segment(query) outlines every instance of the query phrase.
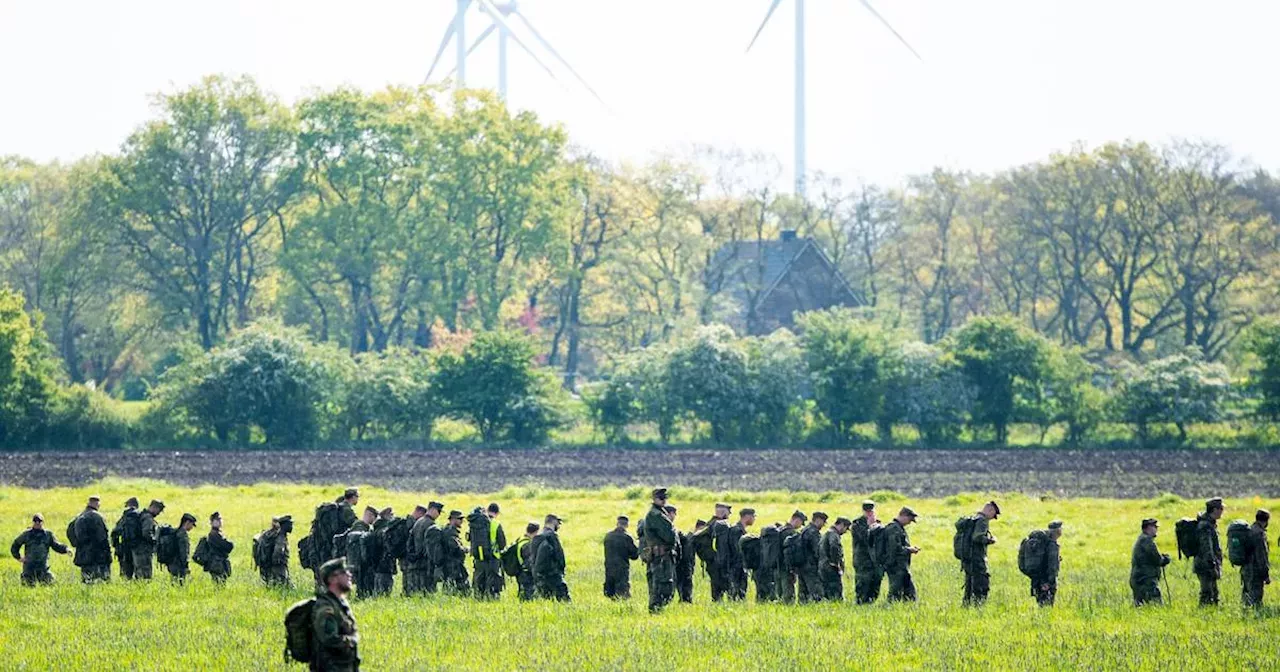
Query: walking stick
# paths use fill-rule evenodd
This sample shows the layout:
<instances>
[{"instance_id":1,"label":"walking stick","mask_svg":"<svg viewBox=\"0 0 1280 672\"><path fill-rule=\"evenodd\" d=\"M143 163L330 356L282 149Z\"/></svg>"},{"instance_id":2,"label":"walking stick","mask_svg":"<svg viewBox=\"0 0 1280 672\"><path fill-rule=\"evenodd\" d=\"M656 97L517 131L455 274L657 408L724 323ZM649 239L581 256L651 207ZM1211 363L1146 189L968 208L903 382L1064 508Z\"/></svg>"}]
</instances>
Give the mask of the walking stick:
<instances>
[{"instance_id":1,"label":"walking stick","mask_svg":"<svg viewBox=\"0 0 1280 672\"><path fill-rule=\"evenodd\" d=\"M1168 599L1169 604L1172 604L1172 596L1167 579L1167 575L1165 567L1161 566L1161 574L1166 588L1166 592Z\"/></svg>"}]
</instances>

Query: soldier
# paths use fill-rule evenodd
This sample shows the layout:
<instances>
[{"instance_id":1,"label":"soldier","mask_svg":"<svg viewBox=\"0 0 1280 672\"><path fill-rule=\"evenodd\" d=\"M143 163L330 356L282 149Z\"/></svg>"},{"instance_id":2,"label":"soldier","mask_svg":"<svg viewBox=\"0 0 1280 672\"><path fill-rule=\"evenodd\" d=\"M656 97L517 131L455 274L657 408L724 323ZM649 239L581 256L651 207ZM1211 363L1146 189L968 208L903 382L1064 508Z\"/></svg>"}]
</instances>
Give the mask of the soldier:
<instances>
[{"instance_id":1,"label":"soldier","mask_svg":"<svg viewBox=\"0 0 1280 672\"><path fill-rule=\"evenodd\" d=\"M290 587L288 535L293 531L293 523L290 514L272 518L271 528L261 533L255 541L255 556L261 560L258 564L261 578L267 586Z\"/></svg>"},{"instance_id":2,"label":"soldier","mask_svg":"<svg viewBox=\"0 0 1280 672\"><path fill-rule=\"evenodd\" d=\"M441 550L440 555L443 581L447 590L456 595L467 595L469 591L468 575L465 566L465 561L467 550L462 541L460 531L463 521L462 511L452 510L449 514L446 526L442 529L440 543Z\"/></svg>"},{"instance_id":3,"label":"soldier","mask_svg":"<svg viewBox=\"0 0 1280 672\"><path fill-rule=\"evenodd\" d=\"M1269 547L1266 531L1269 524L1270 513L1265 509L1258 509L1255 515L1255 521L1249 531L1249 542L1246 546L1245 562L1241 567L1242 593L1242 604L1247 607L1252 606L1259 609L1263 606L1264 588L1269 582Z\"/></svg>"},{"instance_id":4,"label":"soldier","mask_svg":"<svg viewBox=\"0 0 1280 672\"><path fill-rule=\"evenodd\" d=\"M719 601L732 590L732 582L730 575L731 556L736 553L730 541L730 527L727 520L731 512L731 506L723 503L715 503L714 514L709 522L712 550L714 554L712 563L707 569L711 590L712 601Z\"/></svg>"},{"instance_id":5,"label":"soldier","mask_svg":"<svg viewBox=\"0 0 1280 672\"><path fill-rule=\"evenodd\" d=\"M394 518L394 512L392 507L386 507L379 512L379 516L374 524L372 532L379 543L374 544L378 551L377 556L373 561L374 575L374 594L379 596L388 595L392 592L394 585L394 578L397 572L396 560L388 543L387 529L391 524Z\"/></svg>"},{"instance_id":6,"label":"soldier","mask_svg":"<svg viewBox=\"0 0 1280 672\"><path fill-rule=\"evenodd\" d=\"M443 503L432 501L426 507L416 506L413 515L415 520L411 528L405 561L404 574L404 587L406 596L435 592L435 587L433 554L429 551L431 541L429 532L436 527L436 521L443 509ZM434 539L438 541L438 533Z\"/></svg>"},{"instance_id":7,"label":"soldier","mask_svg":"<svg viewBox=\"0 0 1280 672\"><path fill-rule=\"evenodd\" d=\"M359 638L355 620L347 598L351 590L351 573L347 570L343 557L324 562L318 570L323 586L318 591L312 608L311 669L328 672L357 671L361 663L358 651Z\"/></svg>"},{"instance_id":8,"label":"soldier","mask_svg":"<svg viewBox=\"0 0 1280 672\"><path fill-rule=\"evenodd\" d=\"M570 601L570 594L564 579L566 565L564 552L557 533L560 526L566 519L556 514L548 514L544 520L543 529L539 536L542 540L535 550L534 559L534 576L539 597L543 599L553 599L564 602Z\"/></svg>"},{"instance_id":9,"label":"soldier","mask_svg":"<svg viewBox=\"0 0 1280 672\"><path fill-rule=\"evenodd\" d=\"M690 534L681 531L674 526L678 512L677 507L669 505L664 508L675 531L677 542L674 553L675 577L675 583L674 587L680 603L693 603L693 580L696 568L697 558L690 541ZM706 527L706 522L700 519L695 522L694 533ZM646 565L646 574L648 574L648 569L652 565Z\"/></svg>"},{"instance_id":10,"label":"soldier","mask_svg":"<svg viewBox=\"0 0 1280 672\"><path fill-rule=\"evenodd\" d=\"M530 521L526 526L525 535L516 541L517 549L521 563L521 569L516 581L519 587L519 600L528 602L536 597L536 583L533 572L533 565L534 557L533 552L534 546L532 542L539 533L541 528L538 522Z\"/></svg>"},{"instance_id":11,"label":"soldier","mask_svg":"<svg viewBox=\"0 0 1280 672\"><path fill-rule=\"evenodd\" d=\"M1222 499L1216 497L1206 500L1206 511L1197 517L1196 534L1198 541L1198 551L1193 561L1193 570L1199 580L1200 585L1199 604L1203 606L1216 606L1219 602L1219 593L1218 582L1222 574L1222 553L1217 528L1217 521L1224 515L1225 507Z\"/></svg>"},{"instance_id":12,"label":"soldier","mask_svg":"<svg viewBox=\"0 0 1280 672\"><path fill-rule=\"evenodd\" d=\"M1136 540L1132 550L1130 581L1135 606L1141 606L1148 603L1161 604L1162 600L1159 583L1163 568L1171 562L1170 556L1159 552L1155 540L1158 533L1158 521L1152 517L1142 520L1140 534Z\"/></svg>"},{"instance_id":13,"label":"soldier","mask_svg":"<svg viewBox=\"0 0 1280 672\"><path fill-rule=\"evenodd\" d=\"M92 495L88 500L86 507L73 521L69 528L69 541L75 548L73 563L81 568L82 582L110 581L111 549L105 522L98 512L100 505L100 498Z\"/></svg>"},{"instance_id":14,"label":"soldier","mask_svg":"<svg viewBox=\"0 0 1280 672\"><path fill-rule=\"evenodd\" d=\"M57 541L52 532L43 528L44 517L37 512L32 518L32 525L15 539L11 546L11 553L14 559L22 563L21 581L24 585L33 586L37 584L52 584L54 577L48 568L48 556L51 549L60 554L68 554L68 547Z\"/></svg>"},{"instance_id":15,"label":"soldier","mask_svg":"<svg viewBox=\"0 0 1280 672\"><path fill-rule=\"evenodd\" d=\"M862 504L863 515L852 522L850 533L852 538L853 562L855 573L855 600L857 604L872 604L878 599L884 571L876 565L871 544L872 532L882 527L875 510L876 504L873 500L865 500Z\"/></svg>"},{"instance_id":16,"label":"soldier","mask_svg":"<svg viewBox=\"0 0 1280 672\"><path fill-rule=\"evenodd\" d=\"M203 566L206 572L210 574L214 582L219 585L224 584L231 574L231 568L229 557L234 548L234 543L227 539L222 528L222 519L219 512L215 511L210 515L210 532L204 539L206 550Z\"/></svg>"},{"instance_id":17,"label":"soldier","mask_svg":"<svg viewBox=\"0 0 1280 672\"><path fill-rule=\"evenodd\" d=\"M843 575L846 569L842 543L842 537L851 525L851 520L840 516L828 531L822 536L819 547L819 578L823 587L824 599L830 601L843 601Z\"/></svg>"},{"instance_id":18,"label":"soldier","mask_svg":"<svg viewBox=\"0 0 1280 672\"><path fill-rule=\"evenodd\" d=\"M748 590L748 578L741 549L741 540L747 533L747 529L754 524L756 514L754 508L742 508L739 513L739 521L729 529L728 542L730 552L727 567L727 576L729 587L729 598L735 600L742 600L746 598Z\"/></svg>"},{"instance_id":19,"label":"soldier","mask_svg":"<svg viewBox=\"0 0 1280 672\"><path fill-rule=\"evenodd\" d=\"M782 603L789 604L795 602L798 567L792 566L785 550L787 546L787 540L792 537L798 535L809 518L802 512L796 509L791 516L787 524L779 530L779 547L784 550L780 555L777 584ZM800 540L791 541L797 548ZM793 550L792 555L796 555Z\"/></svg>"},{"instance_id":20,"label":"soldier","mask_svg":"<svg viewBox=\"0 0 1280 672\"><path fill-rule=\"evenodd\" d=\"M887 550L885 565L881 570L888 576L889 589L886 599L891 602L904 601L917 601L917 595L910 569L912 558L921 549L911 544L905 527L915 522L918 516L912 508L903 506L895 519L888 524L880 534L885 535L884 543ZM877 593L879 588L879 579L877 575Z\"/></svg>"},{"instance_id":21,"label":"soldier","mask_svg":"<svg viewBox=\"0 0 1280 672\"><path fill-rule=\"evenodd\" d=\"M501 566L501 554L506 545L505 532L497 520L500 510L498 503L490 503L482 513L478 507L471 515L484 524L485 533L478 538L470 538L471 552L474 572L473 587L475 597L479 599L494 599L500 596L505 583Z\"/></svg>"},{"instance_id":22,"label":"soldier","mask_svg":"<svg viewBox=\"0 0 1280 672\"><path fill-rule=\"evenodd\" d=\"M195 526L197 519L189 513L182 513L178 529L174 533L176 537L176 552L172 561L167 564L166 568L170 574L173 582L180 584L184 583L186 578L189 574L189 564L190 548L189 533Z\"/></svg>"},{"instance_id":23,"label":"soldier","mask_svg":"<svg viewBox=\"0 0 1280 672\"><path fill-rule=\"evenodd\" d=\"M353 582L357 589L357 598L361 599L372 596L375 592L374 565L372 560L362 564L352 561L351 558L359 557L363 559L363 549L372 548L373 544L365 544L365 535L371 534L379 512L371 506L366 506L362 513L361 518L352 523L347 532L346 547L347 567L352 576ZM352 544L360 544L362 548L358 550L352 548ZM360 535L351 535L355 531Z\"/></svg>"},{"instance_id":24,"label":"soldier","mask_svg":"<svg viewBox=\"0 0 1280 672\"><path fill-rule=\"evenodd\" d=\"M1030 577L1031 595L1035 597L1039 606L1053 606L1056 599L1057 581L1060 565L1060 545L1058 541L1063 532L1061 520L1055 520L1050 522L1045 533L1046 540L1045 556L1041 570L1035 575Z\"/></svg>"},{"instance_id":25,"label":"soldier","mask_svg":"<svg viewBox=\"0 0 1280 672\"><path fill-rule=\"evenodd\" d=\"M356 523L358 518L355 512L355 508L358 504L360 498L359 493L357 488L352 487L346 489L338 502L340 523L339 528L335 533L350 529ZM332 552L332 538L326 542L330 545L328 547Z\"/></svg>"},{"instance_id":26,"label":"soldier","mask_svg":"<svg viewBox=\"0 0 1280 672\"><path fill-rule=\"evenodd\" d=\"M603 588L605 597L625 600L630 598L630 562L639 558L639 551L634 540L628 532L629 520L628 516L618 516L615 529L606 534L603 541L605 578Z\"/></svg>"},{"instance_id":27,"label":"soldier","mask_svg":"<svg viewBox=\"0 0 1280 672\"><path fill-rule=\"evenodd\" d=\"M811 522L801 531L799 541L802 552L798 569L796 573L799 590L799 599L800 603L821 602L825 592L818 572L822 531L828 519L827 513L816 510L811 516Z\"/></svg>"},{"instance_id":28,"label":"soldier","mask_svg":"<svg viewBox=\"0 0 1280 672\"><path fill-rule=\"evenodd\" d=\"M777 599L777 585L778 567L781 560L780 531L784 524L777 523L763 527L760 534L760 567L752 569L752 579L755 583L758 602L769 602Z\"/></svg>"},{"instance_id":29,"label":"soldier","mask_svg":"<svg viewBox=\"0 0 1280 672\"><path fill-rule=\"evenodd\" d=\"M153 499L147 508L140 513L139 520L140 537L132 549L134 569L134 578L142 580L150 580L153 575L153 559L156 548L158 528L155 518L163 512L165 505L161 500Z\"/></svg>"},{"instance_id":30,"label":"soldier","mask_svg":"<svg viewBox=\"0 0 1280 672\"><path fill-rule=\"evenodd\" d=\"M140 536L139 511L139 503L136 497L131 497L126 501L124 511L111 532L111 543L120 566L121 578L130 579L134 578L134 569L132 553L132 546Z\"/></svg>"},{"instance_id":31,"label":"soldier","mask_svg":"<svg viewBox=\"0 0 1280 672\"><path fill-rule=\"evenodd\" d=\"M669 491L665 488L656 488L651 493L652 504L644 520L645 528L646 550L650 570L649 575L649 609L651 613L656 613L669 604L673 596L675 584L675 555L678 549L678 539L673 522L666 510Z\"/></svg>"},{"instance_id":32,"label":"soldier","mask_svg":"<svg viewBox=\"0 0 1280 672\"><path fill-rule=\"evenodd\" d=\"M965 578L963 604L967 605L982 605L987 598L990 588L990 577L987 559L987 547L997 542L996 538L989 530L989 523L1001 514L998 505L994 500L987 502L979 512L971 516L965 559L961 561Z\"/></svg>"}]
</instances>

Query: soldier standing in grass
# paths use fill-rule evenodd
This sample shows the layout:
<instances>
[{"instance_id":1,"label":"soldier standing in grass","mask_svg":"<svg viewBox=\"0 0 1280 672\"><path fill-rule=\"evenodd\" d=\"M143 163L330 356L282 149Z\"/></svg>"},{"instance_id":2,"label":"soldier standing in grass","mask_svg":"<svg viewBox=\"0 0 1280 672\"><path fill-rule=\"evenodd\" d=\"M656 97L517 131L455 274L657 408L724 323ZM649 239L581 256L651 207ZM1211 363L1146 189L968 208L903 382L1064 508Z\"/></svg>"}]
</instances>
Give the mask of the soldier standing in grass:
<instances>
[{"instance_id":1,"label":"soldier standing in grass","mask_svg":"<svg viewBox=\"0 0 1280 672\"><path fill-rule=\"evenodd\" d=\"M852 538L853 562L855 573L855 600L857 604L870 604L875 602L879 595L884 571L876 565L871 544L872 531L880 528L881 524L876 515L876 503L870 499L862 503L863 515L852 522L850 533Z\"/></svg>"},{"instance_id":2,"label":"soldier standing in grass","mask_svg":"<svg viewBox=\"0 0 1280 672\"><path fill-rule=\"evenodd\" d=\"M132 553L134 568L134 578L142 580L150 580L153 575L153 558L155 553L157 540L157 524L155 518L161 514L166 506L160 499L153 499L147 508L140 513L139 526L140 536L136 544L132 548Z\"/></svg>"},{"instance_id":3,"label":"soldier standing in grass","mask_svg":"<svg viewBox=\"0 0 1280 672\"><path fill-rule=\"evenodd\" d=\"M963 602L966 605L981 605L986 601L990 590L990 577L987 559L987 547L997 542L996 538L989 530L989 522L998 518L1000 511L998 504L994 500L987 502L979 512L970 517L971 522L967 543L968 547L965 559L961 561L965 578Z\"/></svg>"},{"instance_id":4,"label":"soldier standing in grass","mask_svg":"<svg viewBox=\"0 0 1280 672\"><path fill-rule=\"evenodd\" d=\"M677 541L674 554L675 576L675 593L681 603L693 603L694 577L696 569L697 558L690 541L690 535L675 527L678 511L677 507L669 505L665 509L674 529ZM696 520L694 529L695 533L706 527L706 521Z\"/></svg>"},{"instance_id":5,"label":"soldier standing in grass","mask_svg":"<svg viewBox=\"0 0 1280 672\"><path fill-rule=\"evenodd\" d=\"M11 553L14 558L22 563L21 582L28 587L38 584L52 584L54 577L48 568L48 552L52 550L60 554L67 554L69 548L56 540L52 532L43 528L44 517L37 512L32 518L32 525L15 539L11 546Z\"/></svg>"},{"instance_id":6,"label":"soldier standing in grass","mask_svg":"<svg viewBox=\"0 0 1280 672\"><path fill-rule=\"evenodd\" d=\"M361 544L361 550L366 549L364 535L371 533L378 516L378 511L371 506L366 506L362 513L361 518L353 522L347 531L347 556L355 556L350 545L356 543ZM352 576L353 582L358 591L358 598L370 597L374 592L374 565L371 559L367 564L367 568L363 565L349 561L346 565ZM361 535L353 541L350 532L357 532ZM372 548L372 544L368 544L367 548Z\"/></svg>"},{"instance_id":7,"label":"soldier standing in grass","mask_svg":"<svg viewBox=\"0 0 1280 672\"><path fill-rule=\"evenodd\" d=\"M195 526L197 519L191 513L182 513L179 526L175 532L176 542L176 551L172 561L167 564L166 568L174 582L180 584L184 583L189 573L190 544L189 533Z\"/></svg>"},{"instance_id":8,"label":"soldier standing in grass","mask_svg":"<svg viewBox=\"0 0 1280 672\"><path fill-rule=\"evenodd\" d=\"M845 563L842 542L842 537L852 524L847 518L839 517L828 531L821 538L819 549L819 578L823 586L824 599L830 601L843 601L843 576L845 572Z\"/></svg>"},{"instance_id":9,"label":"soldier standing in grass","mask_svg":"<svg viewBox=\"0 0 1280 672\"><path fill-rule=\"evenodd\" d=\"M727 541L730 546L727 570L727 576L729 587L729 598L735 600L744 600L748 592L748 577L741 548L741 540L747 533L748 528L754 524L756 514L754 508L742 508L739 513L739 521L734 525L730 527Z\"/></svg>"},{"instance_id":10,"label":"soldier standing in grass","mask_svg":"<svg viewBox=\"0 0 1280 672\"><path fill-rule=\"evenodd\" d=\"M675 584L675 559L679 543L674 524L666 510L669 491L665 488L656 488L651 492L652 504L644 519L646 548L649 566L649 609L651 613L657 613L672 601Z\"/></svg>"},{"instance_id":11,"label":"soldier standing in grass","mask_svg":"<svg viewBox=\"0 0 1280 672\"><path fill-rule=\"evenodd\" d=\"M260 575L266 586L290 587L289 566L289 554L288 535L293 531L293 523L290 514L272 518L271 528L261 533L255 543L255 556L260 559L259 566Z\"/></svg>"},{"instance_id":12,"label":"soldier standing in grass","mask_svg":"<svg viewBox=\"0 0 1280 672\"><path fill-rule=\"evenodd\" d=\"M136 497L130 497L125 504L125 508L111 532L111 543L120 566L120 574L123 579L134 579L134 569L132 551L132 546L140 536L139 503Z\"/></svg>"},{"instance_id":13,"label":"soldier standing in grass","mask_svg":"<svg viewBox=\"0 0 1280 672\"><path fill-rule=\"evenodd\" d=\"M530 521L526 526L525 535L516 541L517 549L521 563L520 573L517 577L517 582L519 589L519 597L521 601L530 601L536 597L536 583L533 572L534 556L533 552L535 548L533 541L539 534L541 527L538 522Z\"/></svg>"},{"instance_id":14,"label":"soldier standing in grass","mask_svg":"<svg viewBox=\"0 0 1280 672\"><path fill-rule=\"evenodd\" d=\"M1056 600L1057 582L1061 562L1059 540L1063 533L1063 523L1059 519L1050 522L1046 531L1045 554L1041 571L1030 578L1031 582L1031 592L1040 606L1053 606Z\"/></svg>"},{"instance_id":15,"label":"soldier standing in grass","mask_svg":"<svg viewBox=\"0 0 1280 672\"><path fill-rule=\"evenodd\" d=\"M344 559L338 558L323 563L318 570L322 585L318 590L312 610L311 670L329 672L357 672L361 661L358 653L359 637L355 620L347 598L351 590L351 576L344 563Z\"/></svg>"},{"instance_id":16,"label":"soldier standing in grass","mask_svg":"<svg viewBox=\"0 0 1280 672\"><path fill-rule=\"evenodd\" d=\"M73 521L69 528L69 541L75 548L73 563L81 568L82 582L110 581L111 550L105 521L98 512L101 499L97 496L90 496L86 507Z\"/></svg>"},{"instance_id":17,"label":"soldier standing in grass","mask_svg":"<svg viewBox=\"0 0 1280 672\"><path fill-rule=\"evenodd\" d=\"M1206 501L1206 511L1197 518L1196 533L1198 540L1198 552L1193 561L1193 570L1199 579L1200 587L1199 602L1200 606L1216 606L1219 602L1219 593L1218 582L1222 575L1222 561L1223 557L1217 530L1217 521L1224 515L1225 507L1222 499L1215 497Z\"/></svg>"},{"instance_id":18,"label":"soldier standing in grass","mask_svg":"<svg viewBox=\"0 0 1280 672\"><path fill-rule=\"evenodd\" d=\"M905 527L915 522L918 516L912 508L904 506L895 519L888 524L880 534L886 535L882 542L885 550L882 570L888 577L889 586L887 600L891 602L917 600L917 593L910 570L912 556L921 550L911 544ZM879 587L877 578L877 592Z\"/></svg>"},{"instance_id":19,"label":"soldier standing in grass","mask_svg":"<svg viewBox=\"0 0 1280 672\"><path fill-rule=\"evenodd\" d=\"M1242 604L1247 607L1261 608L1263 604L1265 585L1269 584L1269 545L1266 533L1269 523L1270 513L1265 509L1258 509L1255 515L1255 522L1250 528L1246 547L1245 562L1241 567L1242 593Z\"/></svg>"},{"instance_id":20,"label":"soldier standing in grass","mask_svg":"<svg viewBox=\"0 0 1280 672\"><path fill-rule=\"evenodd\" d=\"M1172 561L1169 555L1160 553L1155 542L1158 532L1158 521L1152 517L1142 520L1141 526L1142 530L1133 547L1131 561L1130 585L1132 592L1135 606L1141 606L1148 603L1161 604L1162 598L1159 586L1159 582L1163 568Z\"/></svg>"},{"instance_id":21,"label":"soldier standing in grass","mask_svg":"<svg viewBox=\"0 0 1280 672\"><path fill-rule=\"evenodd\" d=\"M374 524L372 533L377 541L375 546L378 550L377 556L374 560L374 594L381 596L388 595L392 592L394 585L394 577L397 572L396 561L389 543L389 537L386 532L387 528L391 525L394 518L394 512L392 507L386 507L379 512L379 516Z\"/></svg>"},{"instance_id":22,"label":"soldier standing in grass","mask_svg":"<svg viewBox=\"0 0 1280 672\"><path fill-rule=\"evenodd\" d=\"M757 602L770 602L777 600L777 589L778 568L781 561L780 533L783 526L781 522L763 527L760 534L760 567L752 569L752 578L756 587Z\"/></svg>"},{"instance_id":23,"label":"soldier standing in grass","mask_svg":"<svg viewBox=\"0 0 1280 672\"><path fill-rule=\"evenodd\" d=\"M544 520L543 529L539 536L541 540L534 552L534 574L538 595L543 599L553 599L564 602L570 601L570 594L564 579L566 565L564 551L558 536L558 528L566 519L556 514L548 514Z\"/></svg>"},{"instance_id":24,"label":"soldier standing in grass","mask_svg":"<svg viewBox=\"0 0 1280 672\"><path fill-rule=\"evenodd\" d=\"M501 566L501 554L506 546L505 532L497 519L500 514L500 506L495 502L488 505L481 515L487 519L486 531L482 538L470 539L474 573L473 580L474 597L481 599L495 599L499 597L505 584Z\"/></svg>"},{"instance_id":25,"label":"soldier standing in grass","mask_svg":"<svg viewBox=\"0 0 1280 672\"><path fill-rule=\"evenodd\" d=\"M203 567L217 585L224 584L231 574L231 568L229 556L234 549L234 543L227 539L222 529L222 519L219 512L215 511L210 515L210 532L204 539L206 547L206 555Z\"/></svg>"},{"instance_id":26,"label":"soldier standing in grass","mask_svg":"<svg viewBox=\"0 0 1280 672\"><path fill-rule=\"evenodd\" d=\"M603 541L605 578L603 589L606 598L627 600L631 598L630 581L630 562L639 558L639 550L634 539L629 535L629 517L618 515L615 529L606 534Z\"/></svg>"},{"instance_id":27,"label":"soldier standing in grass","mask_svg":"<svg viewBox=\"0 0 1280 672\"><path fill-rule=\"evenodd\" d=\"M431 543L429 532L436 527L436 521L443 509L443 503L432 501L425 507L417 506L412 514L415 519L410 531L404 567L404 589L406 597L435 591L433 555L430 551Z\"/></svg>"},{"instance_id":28,"label":"soldier standing in grass","mask_svg":"<svg viewBox=\"0 0 1280 672\"><path fill-rule=\"evenodd\" d=\"M792 565L788 558L786 551L788 539L799 534L809 518L802 512L796 509L791 516L787 524L780 529L779 536L779 547L784 550L780 555L778 573L777 588L782 602L786 604L794 603L796 598L797 578L799 568ZM792 544L799 545L800 540L796 539Z\"/></svg>"},{"instance_id":29,"label":"soldier standing in grass","mask_svg":"<svg viewBox=\"0 0 1280 672\"><path fill-rule=\"evenodd\" d=\"M797 573L799 596L800 603L821 602L825 592L818 572L822 531L828 519L827 513L815 510L811 516L811 521L800 534L799 542L802 553Z\"/></svg>"},{"instance_id":30,"label":"soldier standing in grass","mask_svg":"<svg viewBox=\"0 0 1280 672\"><path fill-rule=\"evenodd\" d=\"M710 528L707 532L711 537L711 546L713 553L713 560L707 570L710 582L712 601L719 601L732 590L732 582L730 576L731 555L735 552L729 540L730 534L730 527L727 520L731 512L731 506L723 503L715 503L714 514L709 523Z\"/></svg>"},{"instance_id":31,"label":"soldier standing in grass","mask_svg":"<svg viewBox=\"0 0 1280 672\"><path fill-rule=\"evenodd\" d=\"M463 515L461 511L451 510L446 525L442 530L440 543L443 581L447 590L456 595L467 595L469 591L468 575L465 566L465 559L468 551L461 538L460 530L463 523Z\"/></svg>"}]
</instances>

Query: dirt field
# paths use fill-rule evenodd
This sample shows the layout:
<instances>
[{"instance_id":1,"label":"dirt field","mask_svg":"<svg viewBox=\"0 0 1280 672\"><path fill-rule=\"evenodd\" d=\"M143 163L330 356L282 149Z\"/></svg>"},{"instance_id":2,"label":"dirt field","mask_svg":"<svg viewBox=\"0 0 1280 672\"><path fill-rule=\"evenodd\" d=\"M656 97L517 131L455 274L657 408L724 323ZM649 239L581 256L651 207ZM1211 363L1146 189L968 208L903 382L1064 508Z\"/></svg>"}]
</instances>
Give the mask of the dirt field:
<instances>
[{"instance_id":1,"label":"dirt field","mask_svg":"<svg viewBox=\"0 0 1280 672\"><path fill-rule=\"evenodd\" d=\"M511 485L534 484L557 488L588 488L642 484L682 485L715 490L782 490L866 492L885 489L913 496L934 497L973 491L1019 492L1040 495L1146 498L1169 492L1188 497L1214 495L1280 497L1280 453L1258 451L1105 451L1019 450L955 451L909 450L809 451L485 450L475 449L420 452L162 452L12 453L0 455L0 483L33 487L82 485L108 476L159 479L182 485L239 485L266 482L363 483L396 489L485 492Z\"/></svg>"}]
</instances>

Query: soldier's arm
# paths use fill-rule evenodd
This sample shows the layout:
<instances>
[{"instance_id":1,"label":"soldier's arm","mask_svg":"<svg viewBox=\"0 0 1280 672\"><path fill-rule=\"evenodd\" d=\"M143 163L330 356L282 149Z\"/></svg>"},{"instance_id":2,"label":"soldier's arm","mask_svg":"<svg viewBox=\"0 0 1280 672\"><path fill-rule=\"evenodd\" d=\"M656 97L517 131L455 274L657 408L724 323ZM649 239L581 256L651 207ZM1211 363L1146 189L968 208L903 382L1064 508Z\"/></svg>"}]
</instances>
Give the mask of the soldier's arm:
<instances>
[{"instance_id":1,"label":"soldier's arm","mask_svg":"<svg viewBox=\"0 0 1280 672\"><path fill-rule=\"evenodd\" d=\"M11 551L12 557L16 560L21 560L21 555L20 550L25 543L29 533L29 531L23 531L14 541L11 546Z\"/></svg>"},{"instance_id":2,"label":"soldier's arm","mask_svg":"<svg viewBox=\"0 0 1280 672\"><path fill-rule=\"evenodd\" d=\"M350 637L342 634L341 629L341 620L335 609L330 605L321 605L317 604L313 612L313 633L319 646L323 649L342 651L352 649L353 643Z\"/></svg>"},{"instance_id":3,"label":"soldier's arm","mask_svg":"<svg viewBox=\"0 0 1280 672\"><path fill-rule=\"evenodd\" d=\"M627 555L629 559L634 560L639 559L639 550L634 540L629 537L627 537L628 550Z\"/></svg>"},{"instance_id":4,"label":"soldier's arm","mask_svg":"<svg viewBox=\"0 0 1280 672\"><path fill-rule=\"evenodd\" d=\"M506 547L507 543L503 527L499 524L497 529L496 538L497 550L500 551Z\"/></svg>"},{"instance_id":5,"label":"soldier's arm","mask_svg":"<svg viewBox=\"0 0 1280 672\"><path fill-rule=\"evenodd\" d=\"M986 544L990 541L989 532L989 520L984 516L980 516L975 522L972 537L973 543Z\"/></svg>"},{"instance_id":6,"label":"soldier's arm","mask_svg":"<svg viewBox=\"0 0 1280 672\"><path fill-rule=\"evenodd\" d=\"M56 552L60 554L68 554L68 547L57 540L53 533L49 531L49 537L50 547Z\"/></svg>"},{"instance_id":7,"label":"soldier's arm","mask_svg":"<svg viewBox=\"0 0 1280 672\"><path fill-rule=\"evenodd\" d=\"M218 553L228 555L234 550L234 543L224 536L220 535L211 535L208 537L210 546Z\"/></svg>"},{"instance_id":8,"label":"soldier's arm","mask_svg":"<svg viewBox=\"0 0 1280 672\"><path fill-rule=\"evenodd\" d=\"M143 538L152 542L156 542L156 525L153 517L149 516L142 517L142 520L140 526Z\"/></svg>"}]
</instances>

